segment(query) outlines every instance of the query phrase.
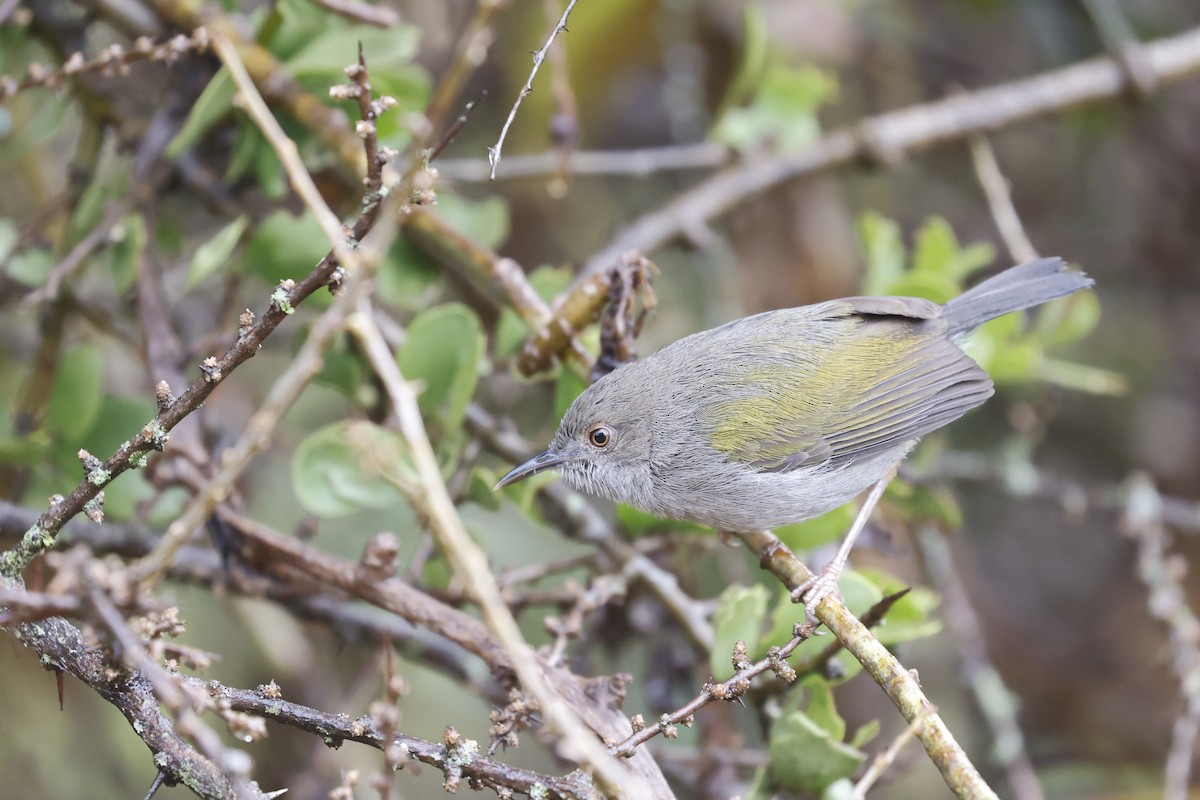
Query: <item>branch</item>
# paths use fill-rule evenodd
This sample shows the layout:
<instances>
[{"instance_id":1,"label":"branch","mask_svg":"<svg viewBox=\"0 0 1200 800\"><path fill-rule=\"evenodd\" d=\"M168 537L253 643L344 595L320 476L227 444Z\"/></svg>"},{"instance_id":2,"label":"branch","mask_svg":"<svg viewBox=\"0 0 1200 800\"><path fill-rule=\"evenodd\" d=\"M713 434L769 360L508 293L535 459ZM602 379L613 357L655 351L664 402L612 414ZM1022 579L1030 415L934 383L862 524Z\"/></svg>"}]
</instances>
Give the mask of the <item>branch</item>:
<instances>
[{"instance_id":1,"label":"branch","mask_svg":"<svg viewBox=\"0 0 1200 800\"><path fill-rule=\"evenodd\" d=\"M1018 721L1018 703L990 658L979 618L971 604L952 559L946 536L939 530L926 528L918 531L915 538L926 573L942 598L943 614L958 654L962 678L971 691L976 707L989 729L996 760L1004 767L1014 800L1044 800L1045 795L1027 750L1025 740Z\"/></svg>"},{"instance_id":2,"label":"branch","mask_svg":"<svg viewBox=\"0 0 1200 800\"><path fill-rule=\"evenodd\" d=\"M1123 521L1124 530L1136 543L1138 552L1137 575L1148 590L1147 601L1149 615L1163 623L1167 630L1171 668L1179 682L1181 709L1173 727L1171 746L1165 768L1164 800L1185 800L1189 796L1190 772L1200 728L1200 621L1187 603L1184 580L1188 566L1181 555L1171 556L1168 551L1169 533L1161 520L1161 503L1155 487L1147 476L1137 475L1131 479L1128 505Z\"/></svg>"},{"instance_id":3,"label":"branch","mask_svg":"<svg viewBox=\"0 0 1200 800\"><path fill-rule=\"evenodd\" d=\"M202 27L196 27L191 36L180 34L163 43L155 45L148 37L138 37L131 50L126 50L117 43L106 48L93 60L85 60L82 53L76 52L57 70L50 70L38 63L30 63L22 79L16 79L6 75L0 75L0 104L24 90L37 87L52 89L61 88L69 79L87 74L98 73L108 76L127 73L130 65L142 61L148 61L171 64L189 52L205 52L209 45L208 31Z\"/></svg>"},{"instance_id":4,"label":"branch","mask_svg":"<svg viewBox=\"0 0 1200 800\"><path fill-rule=\"evenodd\" d=\"M711 176L655 211L640 218L581 266L577 282L608 268L626 251L635 250L649 256L699 224L737 208L747 196L758 194L788 180L820 173L858 161L892 163L908 153L1083 105L1120 96L1133 85L1125 69L1113 58L1096 58L1029 78L867 118L852 126L836 129L802 150L776 156L750 160ZM1177 82L1200 70L1200 27L1181 34L1142 45L1140 49L1159 84Z\"/></svg>"},{"instance_id":5,"label":"branch","mask_svg":"<svg viewBox=\"0 0 1200 800\"><path fill-rule=\"evenodd\" d=\"M567 5L560 19L551 32L542 48L533 54L533 67L525 84L521 90L503 126L496 144L488 148L488 156L491 167L490 177L494 180L496 171L501 158L501 153L504 140L521 104L526 96L532 91L532 83L541 65L559 33L566 31L568 18L578 0L570 0Z\"/></svg>"},{"instance_id":6,"label":"branch","mask_svg":"<svg viewBox=\"0 0 1200 800\"><path fill-rule=\"evenodd\" d=\"M993 218L1007 250L1014 263L1023 263L1036 260L1039 256L1023 226L1012 200L1010 187L1000 168L993 149L985 136L977 135L968 138L968 144L976 174L984 193Z\"/></svg>"},{"instance_id":7,"label":"branch","mask_svg":"<svg viewBox=\"0 0 1200 800\"><path fill-rule=\"evenodd\" d=\"M813 635L815 628L807 623L794 625L793 638L782 647L771 647L766 657L752 664L747 663L745 642L738 642L733 654L734 664L742 664L733 676L717 684L706 684L700 694L673 712L663 714L655 724L646 728L640 714L634 720L634 732L609 750L616 756L629 756L642 744L650 740L660 733L671 739L675 738L674 726L678 724L690 725L693 714L701 708L717 700L729 702L742 698L751 688L751 681L756 677L771 670L783 681L790 684L796 680L798 673L785 661L799 645Z\"/></svg>"},{"instance_id":8,"label":"branch","mask_svg":"<svg viewBox=\"0 0 1200 800\"><path fill-rule=\"evenodd\" d=\"M446 776L445 790L453 792L458 782L464 779L473 789L492 788L503 796L504 791L517 791L535 798L541 792L543 797L562 798L595 798L595 791L583 776L554 777L506 765L483 756L476 742L460 737L453 728L447 728L442 745L401 733L394 734L391 741L408 757L434 767ZM272 696L275 692L252 691L225 686L217 682L186 678L186 682L227 703L232 710L254 715L321 736L334 748L344 741L353 741L383 750L385 740L374 720L367 715L352 719L349 715L328 713Z\"/></svg>"},{"instance_id":9,"label":"branch","mask_svg":"<svg viewBox=\"0 0 1200 800\"><path fill-rule=\"evenodd\" d=\"M148 679L136 672L116 680L112 679L100 650L89 645L78 628L58 616L37 622L18 625L13 632L16 639L35 652L43 665L75 677L119 710L126 718L137 735L153 753L155 766L173 782L183 784L203 800L232 800L240 796L230 778L210 760L201 755L180 734L173 723L161 710ZM0 579L0 583L13 588L13 582Z\"/></svg>"},{"instance_id":10,"label":"branch","mask_svg":"<svg viewBox=\"0 0 1200 800\"><path fill-rule=\"evenodd\" d=\"M995 800L996 796L984 780L922 692L915 674L904 669L899 662L844 605L836 596L828 596L817 606L816 615L860 663L893 702L907 721L912 723L923 714L928 715L916 733L927 753L952 791L960 798ZM736 534L760 560L760 565L776 576L789 590L794 591L812 577L811 571L771 532Z\"/></svg>"}]
</instances>

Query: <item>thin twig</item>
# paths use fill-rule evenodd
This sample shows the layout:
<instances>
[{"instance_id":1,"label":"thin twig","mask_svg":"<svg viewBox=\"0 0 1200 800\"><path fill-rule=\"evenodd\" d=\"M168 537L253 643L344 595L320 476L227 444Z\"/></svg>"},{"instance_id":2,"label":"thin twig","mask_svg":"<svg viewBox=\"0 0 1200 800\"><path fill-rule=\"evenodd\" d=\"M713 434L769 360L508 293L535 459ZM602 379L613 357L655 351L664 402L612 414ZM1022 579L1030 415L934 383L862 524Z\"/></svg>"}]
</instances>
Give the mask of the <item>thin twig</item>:
<instances>
[{"instance_id":1,"label":"thin twig","mask_svg":"<svg viewBox=\"0 0 1200 800\"><path fill-rule=\"evenodd\" d=\"M983 190L994 221L1009 254L1015 263L1022 263L1038 259L1038 254L1026 232L1012 200L1010 186L1000 169L994 151L986 137L982 135L968 136L968 143L977 177Z\"/></svg>"},{"instance_id":2,"label":"thin twig","mask_svg":"<svg viewBox=\"0 0 1200 800\"><path fill-rule=\"evenodd\" d=\"M706 684L697 696L673 712L662 714L654 725L645 726L639 715L636 719L634 732L610 749L613 754L624 757L632 754L638 746L661 734L674 739L673 727L679 724L690 725L690 718L701 708L717 700L729 702L741 699L750 689L752 679L772 670L780 679L789 684L795 681L799 674L785 661L798 646L813 635L814 628L806 624L797 624L793 630L793 638L781 647L771 647L766 657L752 664L747 664L736 671L733 676L717 684ZM746 661L744 643L738 642L740 651L735 649L734 660Z\"/></svg>"},{"instance_id":3,"label":"thin twig","mask_svg":"<svg viewBox=\"0 0 1200 800\"><path fill-rule=\"evenodd\" d=\"M27 311L41 304L58 298L64 284L73 283L80 273L91 262L91 256L102 248L113 244L112 234L122 218L129 210L128 204L122 203L111 207L105 212L104 216L84 237L80 239L60 263L51 270L42 286L28 294L21 302L22 310Z\"/></svg>"},{"instance_id":4,"label":"thin twig","mask_svg":"<svg viewBox=\"0 0 1200 800\"><path fill-rule=\"evenodd\" d=\"M490 167L490 179L495 180L497 167L501 159L502 146L519 108L524 99L532 90L532 83L541 65L559 33L567 30L567 22L570 14L578 0L570 0L560 19L551 32L542 48L533 53L533 66L525 84L522 88L503 126L498 139L494 145L488 148L488 156Z\"/></svg>"},{"instance_id":5,"label":"thin twig","mask_svg":"<svg viewBox=\"0 0 1200 800\"><path fill-rule=\"evenodd\" d=\"M339 219L329 208L300 157L298 148L286 134L267 106L246 69L236 48L226 36L217 34L213 38L213 47L227 69L238 89L240 101L243 107L275 151L288 177L290 183L325 234L339 263L348 270L356 270L359 266L359 257L348 245L345 231Z\"/></svg>"},{"instance_id":6,"label":"thin twig","mask_svg":"<svg viewBox=\"0 0 1200 800\"><path fill-rule=\"evenodd\" d=\"M944 616L957 651L963 678L970 689L977 708L989 728L995 756L1005 769L1012 795L1017 800L1042 800L1045 796L1029 756L1017 717L1017 703L989 656L980 621L972 606L953 562L945 535L940 530L925 528L918 532L916 538L926 572L943 600Z\"/></svg>"},{"instance_id":7,"label":"thin twig","mask_svg":"<svg viewBox=\"0 0 1200 800\"><path fill-rule=\"evenodd\" d=\"M232 765L251 766L250 758L243 753L236 755L225 748L217 734L201 720L193 708L194 698L189 698L177 683L177 677L167 673L165 669L149 658L142 644L110 598L95 585L89 588L89 598L98 616L118 644L118 650L126 664L151 684L153 693L169 711L179 732L195 744L201 753L225 771L238 797L255 798L260 794L248 781L245 774L230 769Z\"/></svg>"},{"instance_id":8,"label":"thin twig","mask_svg":"<svg viewBox=\"0 0 1200 800\"><path fill-rule=\"evenodd\" d=\"M476 743L455 733L439 744L397 732L390 740L408 757L439 770L449 777L456 768L459 779L465 779L475 786L512 791L535 796L540 787L552 798L589 798L595 795L582 776L557 777L503 764L486 757L479 751ZM268 720L313 733L333 741L352 741L381 749L387 741L376 722L368 715L352 718L345 714L330 713L255 691L227 686L214 681L203 681L193 678L182 678L184 682L227 703L232 710L256 715Z\"/></svg>"},{"instance_id":9,"label":"thin twig","mask_svg":"<svg viewBox=\"0 0 1200 800\"><path fill-rule=\"evenodd\" d=\"M1173 726L1171 744L1165 767L1164 800L1188 800L1191 768L1200 729L1200 620L1187 604L1184 583L1187 565L1181 555L1171 555L1168 550L1169 532L1162 522L1161 503L1157 490L1147 475L1136 475L1131 479L1127 510L1122 522L1125 533L1134 539L1138 550L1137 575L1148 590L1147 607L1150 616L1162 622L1167 630L1171 669L1179 683L1181 710Z\"/></svg>"},{"instance_id":10,"label":"thin twig","mask_svg":"<svg viewBox=\"0 0 1200 800\"><path fill-rule=\"evenodd\" d=\"M191 36L180 34L163 43L155 44L147 37L139 37L128 51L119 44L107 46L94 60L85 60L83 54L77 52L70 56L58 70L52 70L36 62L29 64L25 75L19 80L6 75L0 75L0 104L22 91L37 87L56 89L66 84L69 79L88 74L100 73L106 75L119 74L130 65L142 61L149 61L171 64L189 52L204 52L209 47L209 33L204 27L197 27Z\"/></svg>"},{"instance_id":11,"label":"thin twig","mask_svg":"<svg viewBox=\"0 0 1200 800\"><path fill-rule=\"evenodd\" d=\"M932 708L922 709L920 714L891 742L887 748L875 757L868 768L854 786L847 800L864 800L867 792L878 780L889 766L893 764L902 749L916 734L925 721L928 715L936 711Z\"/></svg>"}]
</instances>

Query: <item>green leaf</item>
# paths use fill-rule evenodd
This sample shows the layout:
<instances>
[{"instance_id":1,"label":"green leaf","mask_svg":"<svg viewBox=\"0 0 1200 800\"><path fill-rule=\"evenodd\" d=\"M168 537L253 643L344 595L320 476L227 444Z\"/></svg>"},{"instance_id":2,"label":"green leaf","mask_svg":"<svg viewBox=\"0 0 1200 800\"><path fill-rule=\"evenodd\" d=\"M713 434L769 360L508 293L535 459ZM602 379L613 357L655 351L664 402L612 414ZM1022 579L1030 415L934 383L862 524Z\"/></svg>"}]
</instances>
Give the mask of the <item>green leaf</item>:
<instances>
[{"instance_id":1,"label":"green leaf","mask_svg":"<svg viewBox=\"0 0 1200 800\"><path fill-rule=\"evenodd\" d=\"M918 231L915 237L912 259L912 271L919 273L930 273L936 275L951 273L959 250L958 241L948 221L941 217L936 216L930 218Z\"/></svg>"},{"instance_id":2,"label":"green leaf","mask_svg":"<svg viewBox=\"0 0 1200 800\"><path fill-rule=\"evenodd\" d=\"M766 616L770 592L761 584L748 587L731 585L720 595L713 622L714 632L714 642L710 654L710 668L714 679L721 680L730 677L735 672L731 659L736 642L740 640L746 643L751 652L756 648Z\"/></svg>"},{"instance_id":3,"label":"green leaf","mask_svg":"<svg viewBox=\"0 0 1200 800\"><path fill-rule=\"evenodd\" d=\"M347 397L354 399L358 397L358 391L362 386L363 366L361 361L355 353L350 351L344 342L340 342L331 348L325 359L320 373L314 378L314 382L334 388Z\"/></svg>"},{"instance_id":4,"label":"green leaf","mask_svg":"<svg viewBox=\"0 0 1200 800\"><path fill-rule=\"evenodd\" d=\"M4 265L4 273L13 280L31 289L35 289L44 285L55 263L53 256L47 250L40 248L29 248L8 259Z\"/></svg>"},{"instance_id":5,"label":"green leaf","mask_svg":"<svg viewBox=\"0 0 1200 800\"><path fill-rule=\"evenodd\" d=\"M831 73L813 66L796 70L775 66L766 71L749 106L729 109L713 127L712 138L741 150L752 149L769 140L781 150L792 150L815 140L820 132L816 110L836 95L837 82Z\"/></svg>"},{"instance_id":6,"label":"green leaf","mask_svg":"<svg viewBox=\"0 0 1200 800\"><path fill-rule=\"evenodd\" d=\"M378 271L377 288L379 295L387 302L397 307L415 311L430 306L441 282L442 272L433 260L403 237L397 237Z\"/></svg>"},{"instance_id":7,"label":"green leaf","mask_svg":"<svg viewBox=\"0 0 1200 800\"><path fill-rule=\"evenodd\" d=\"M654 515L624 504L617 504L616 509L618 521L624 530L632 536L642 536L654 532L667 530L674 531L690 531L702 535L711 533L711 529L698 523L670 519Z\"/></svg>"},{"instance_id":8,"label":"green leaf","mask_svg":"<svg viewBox=\"0 0 1200 800\"><path fill-rule=\"evenodd\" d=\"M948 279L954 287L954 293L957 294L962 280L970 274L991 263L995 257L995 248L989 243L978 243L962 248L949 222L941 217L935 216L928 219L916 235L913 253L913 273L942 276Z\"/></svg>"},{"instance_id":9,"label":"green leaf","mask_svg":"<svg viewBox=\"0 0 1200 800\"><path fill-rule=\"evenodd\" d=\"M486 345L479 320L472 310L458 302L435 307L418 315L408 326L405 342L396 358L405 378L422 382L423 387L418 399L424 413L439 417L445 429L454 429L460 426L477 385Z\"/></svg>"},{"instance_id":10,"label":"green leaf","mask_svg":"<svg viewBox=\"0 0 1200 800\"><path fill-rule=\"evenodd\" d=\"M271 145L264 139L260 138L255 157L252 162L256 181L266 197L275 200L280 200L284 198L288 191L289 186L286 172L281 162Z\"/></svg>"},{"instance_id":11,"label":"green leaf","mask_svg":"<svg viewBox=\"0 0 1200 800\"><path fill-rule=\"evenodd\" d=\"M837 711L832 690L832 685L827 681L817 676L810 676L805 679L804 683L810 692L810 699L806 712L812 721L828 734L830 738L836 741L842 741L845 735L846 723Z\"/></svg>"},{"instance_id":12,"label":"green leaf","mask_svg":"<svg viewBox=\"0 0 1200 800\"><path fill-rule=\"evenodd\" d=\"M476 504L487 511L498 511L502 508L501 494L495 491L494 487L500 476L489 470L480 468L473 471L469 479L467 487L464 493L466 500Z\"/></svg>"},{"instance_id":13,"label":"green leaf","mask_svg":"<svg viewBox=\"0 0 1200 800\"><path fill-rule=\"evenodd\" d=\"M905 250L901 237L899 226L893 221L875 212L868 212L860 217L858 224L859 234L866 252L866 274L864 282L864 293L868 295L881 295L888 294L888 289L904 273Z\"/></svg>"},{"instance_id":14,"label":"green leaf","mask_svg":"<svg viewBox=\"0 0 1200 800\"><path fill-rule=\"evenodd\" d=\"M235 248L246 230L249 222L248 217L243 214L226 225L208 240L197 248L190 260L186 278L186 288L190 290L228 264Z\"/></svg>"},{"instance_id":15,"label":"green leaf","mask_svg":"<svg viewBox=\"0 0 1200 800\"><path fill-rule=\"evenodd\" d=\"M227 70L223 66L214 76L192 106L187 119L179 132L167 146L164 154L171 159L178 158L182 153L196 146L207 131L232 110L232 103L235 92L235 86Z\"/></svg>"},{"instance_id":16,"label":"green leaf","mask_svg":"<svg viewBox=\"0 0 1200 800\"><path fill-rule=\"evenodd\" d=\"M399 434L365 421L341 421L315 431L301 442L292 461L291 469L293 488L302 506L311 513L324 518L344 516L363 509L395 507L400 501L400 494L386 476L390 473L412 473L412 468L407 445Z\"/></svg>"},{"instance_id":17,"label":"green leaf","mask_svg":"<svg viewBox=\"0 0 1200 800\"><path fill-rule=\"evenodd\" d=\"M730 82L723 99L719 118L723 118L729 109L749 103L752 99L755 87L759 85L766 70L770 51L769 33L762 9L758 3L748 3L743 10L742 36L737 70Z\"/></svg>"},{"instance_id":18,"label":"green leaf","mask_svg":"<svg viewBox=\"0 0 1200 800\"><path fill-rule=\"evenodd\" d=\"M147 241L147 231L144 217L138 213L132 213L125 218L120 225L114 227L111 233L115 243L111 251L110 267L117 292L122 294L131 288L137 276Z\"/></svg>"},{"instance_id":19,"label":"green leaf","mask_svg":"<svg viewBox=\"0 0 1200 800\"><path fill-rule=\"evenodd\" d=\"M1091 291L1085 291L1040 306L1032 332L1046 347L1078 341L1087 335L1098 325L1100 315L1100 307L1097 295Z\"/></svg>"},{"instance_id":20,"label":"green leaf","mask_svg":"<svg viewBox=\"0 0 1200 800\"><path fill-rule=\"evenodd\" d=\"M308 40L300 50L286 59L286 64L297 78L313 76L332 77L338 82L346 82L344 71L349 64L357 63L357 48L355 43L361 44L374 79L375 72L411 62L418 50L420 31L414 26L402 24L383 29L365 25L341 27L325 25L325 30Z\"/></svg>"},{"instance_id":21,"label":"green leaf","mask_svg":"<svg viewBox=\"0 0 1200 800\"><path fill-rule=\"evenodd\" d=\"M856 616L860 617L884 596L878 586L859 570L847 569L840 576L838 585L848 609ZM764 654L767 644L783 644L791 639L794 624L804 618L803 605L793 603L789 591L781 589L772 614L770 631L762 640L763 647L754 652L757 658ZM801 643L794 652L792 663L797 663L814 658L821 653L827 643L827 637L812 637ZM861 670L861 665L854 657L843 651L834 658L842 663L843 675L837 682L849 680Z\"/></svg>"},{"instance_id":22,"label":"green leaf","mask_svg":"<svg viewBox=\"0 0 1200 800\"><path fill-rule=\"evenodd\" d=\"M931 636L941 631L943 623L932 616L940 601L938 595L930 589L922 587L912 587L909 592L893 603L882 623L872 631L880 641L888 646ZM860 570L860 574L874 584L883 596L889 596L908 588L907 584L897 577L881 570L866 568Z\"/></svg>"},{"instance_id":23,"label":"green leaf","mask_svg":"<svg viewBox=\"0 0 1200 800\"><path fill-rule=\"evenodd\" d=\"M46 427L56 439L69 445L78 443L88 431L97 418L104 396L102 389L102 360L97 349L90 344L81 344L67 350L60 358L48 404Z\"/></svg>"},{"instance_id":24,"label":"green leaf","mask_svg":"<svg viewBox=\"0 0 1200 800\"><path fill-rule=\"evenodd\" d=\"M963 513L954 495L945 485L913 485L910 496L904 500L903 505L906 510L905 519L910 521L927 520L938 523L952 530L960 528L963 522Z\"/></svg>"},{"instance_id":25,"label":"green leaf","mask_svg":"<svg viewBox=\"0 0 1200 800\"><path fill-rule=\"evenodd\" d=\"M255 230L244 250L241 259L246 268L272 285L286 278L297 280L307 274L329 249L329 244L318 223L308 212L298 217L280 209L268 217Z\"/></svg>"},{"instance_id":26,"label":"green leaf","mask_svg":"<svg viewBox=\"0 0 1200 800\"><path fill-rule=\"evenodd\" d=\"M775 794L772 789L772 784L769 771L766 767L760 767L756 771L750 786L745 796L746 800L773 800Z\"/></svg>"},{"instance_id":27,"label":"green leaf","mask_svg":"<svg viewBox=\"0 0 1200 800\"><path fill-rule=\"evenodd\" d=\"M879 719L873 719L856 729L849 742L852 747L861 749L879 735L881 728L881 723Z\"/></svg>"},{"instance_id":28,"label":"green leaf","mask_svg":"<svg viewBox=\"0 0 1200 800\"><path fill-rule=\"evenodd\" d=\"M837 540L849 530L858 512L853 504L845 504L813 519L781 527L775 530L776 535L793 551L807 551Z\"/></svg>"},{"instance_id":29,"label":"green leaf","mask_svg":"<svg viewBox=\"0 0 1200 800\"><path fill-rule=\"evenodd\" d=\"M14 221L7 219L0 219L0 264L3 264L18 242L20 238L20 233Z\"/></svg>"},{"instance_id":30,"label":"green leaf","mask_svg":"<svg viewBox=\"0 0 1200 800\"><path fill-rule=\"evenodd\" d=\"M850 776L866 758L863 752L836 739L801 711L793 711L780 718L772 728L768 749L771 774L779 786L792 792L807 793L821 793L836 781Z\"/></svg>"},{"instance_id":31,"label":"green leaf","mask_svg":"<svg viewBox=\"0 0 1200 800\"><path fill-rule=\"evenodd\" d=\"M508 204L503 198L494 195L480 201L473 201L452 193L443 192L438 195L437 211L452 228L482 247L494 250L500 248L508 238L511 228Z\"/></svg>"}]
</instances>

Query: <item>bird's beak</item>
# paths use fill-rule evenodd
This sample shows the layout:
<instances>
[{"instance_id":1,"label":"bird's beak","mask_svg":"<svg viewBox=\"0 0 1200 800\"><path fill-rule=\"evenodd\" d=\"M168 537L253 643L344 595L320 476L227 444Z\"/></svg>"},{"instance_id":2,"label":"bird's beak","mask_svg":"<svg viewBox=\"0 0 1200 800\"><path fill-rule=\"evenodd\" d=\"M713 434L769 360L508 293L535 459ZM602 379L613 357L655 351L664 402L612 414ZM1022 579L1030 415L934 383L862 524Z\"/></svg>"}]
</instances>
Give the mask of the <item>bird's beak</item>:
<instances>
[{"instance_id":1,"label":"bird's beak","mask_svg":"<svg viewBox=\"0 0 1200 800\"><path fill-rule=\"evenodd\" d=\"M549 449L531 458L513 469L500 479L493 490L497 490L533 476L544 471L555 468L567 460L555 452Z\"/></svg>"}]
</instances>

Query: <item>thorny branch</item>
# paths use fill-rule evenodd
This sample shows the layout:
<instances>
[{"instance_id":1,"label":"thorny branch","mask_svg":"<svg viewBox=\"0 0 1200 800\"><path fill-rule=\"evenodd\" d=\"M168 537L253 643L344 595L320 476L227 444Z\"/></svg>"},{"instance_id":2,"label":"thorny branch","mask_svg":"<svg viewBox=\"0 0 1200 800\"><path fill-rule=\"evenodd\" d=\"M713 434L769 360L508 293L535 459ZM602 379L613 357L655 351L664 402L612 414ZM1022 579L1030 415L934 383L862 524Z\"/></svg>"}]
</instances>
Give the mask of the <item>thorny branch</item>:
<instances>
[{"instance_id":1,"label":"thorny branch","mask_svg":"<svg viewBox=\"0 0 1200 800\"><path fill-rule=\"evenodd\" d=\"M522 88L502 128L497 141L494 145L488 148L488 157L491 168L490 178L494 180L501 157L502 146L511 125L523 100L532 90L532 83L546 56L559 33L567 31L567 22L570 14L576 4L577 0L569 0L561 18L552 30L542 48L533 53L533 66L526 82Z\"/></svg>"}]
</instances>

